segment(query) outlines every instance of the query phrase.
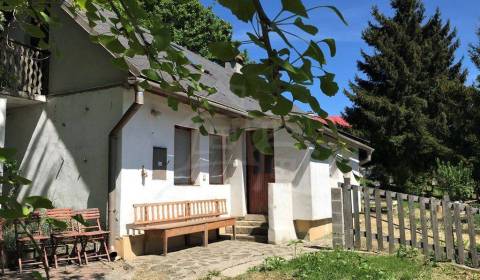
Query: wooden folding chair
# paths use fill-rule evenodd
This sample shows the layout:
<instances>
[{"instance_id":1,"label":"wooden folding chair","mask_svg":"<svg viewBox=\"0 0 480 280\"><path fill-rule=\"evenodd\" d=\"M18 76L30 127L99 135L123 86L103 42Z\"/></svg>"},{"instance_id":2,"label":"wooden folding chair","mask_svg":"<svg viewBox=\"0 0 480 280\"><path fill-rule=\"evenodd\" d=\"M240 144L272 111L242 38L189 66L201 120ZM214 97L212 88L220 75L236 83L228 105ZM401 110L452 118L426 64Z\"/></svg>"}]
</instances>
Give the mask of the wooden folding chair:
<instances>
[{"instance_id":1,"label":"wooden folding chair","mask_svg":"<svg viewBox=\"0 0 480 280\"><path fill-rule=\"evenodd\" d=\"M75 215L81 215L86 224L85 225L79 224L79 228L82 239L82 249L86 264L88 264L88 260L94 258L99 258L106 257L110 263L111 261L108 248L107 243L109 232L102 229L100 222L100 212L98 208L92 208L88 209L79 210L75 211ZM93 250L88 251L86 247L90 244L94 245L93 246ZM97 243L100 243L100 248L97 248ZM101 252L102 248L104 252Z\"/></svg>"},{"instance_id":2,"label":"wooden folding chair","mask_svg":"<svg viewBox=\"0 0 480 280\"><path fill-rule=\"evenodd\" d=\"M58 268L58 262L64 261L68 262L73 260L77 261L80 266L81 264L81 258L80 251L78 247L80 244L80 234L76 225L72 219L73 214L73 210L70 208L57 208L53 209L47 209L46 216L64 222L68 225L66 229L58 230L53 229L51 233L52 243L52 251L54 262L55 268ZM58 250L64 248L64 253L59 253ZM72 249L69 250L70 245Z\"/></svg>"},{"instance_id":3,"label":"wooden folding chair","mask_svg":"<svg viewBox=\"0 0 480 280\"><path fill-rule=\"evenodd\" d=\"M49 236L43 234L42 229L41 231L40 216L38 213L33 213L31 217L20 220L14 222L16 244L18 263L20 273L22 273L24 265L44 265L43 260L48 267L48 259L46 249L50 239ZM35 247L30 238L27 231L20 225L21 222L25 223L27 228L40 248L41 254L39 257L36 252ZM25 255L28 253L31 253L33 257L29 258Z\"/></svg>"}]
</instances>

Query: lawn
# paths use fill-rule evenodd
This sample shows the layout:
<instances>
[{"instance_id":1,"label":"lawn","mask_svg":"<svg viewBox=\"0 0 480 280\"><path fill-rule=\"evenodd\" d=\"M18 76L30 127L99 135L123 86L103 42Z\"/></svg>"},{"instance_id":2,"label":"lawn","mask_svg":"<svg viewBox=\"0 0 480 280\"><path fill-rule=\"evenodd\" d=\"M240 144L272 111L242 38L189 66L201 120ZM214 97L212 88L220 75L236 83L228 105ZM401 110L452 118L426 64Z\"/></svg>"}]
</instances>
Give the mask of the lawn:
<instances>
[{"instance_id":1,"label":"lawn","mask_svg":"<svg viewBox=\"0 0 480 280\"><path fill-rule=\"evenodd\" d=\"M407 249L399 250L396 255L376 255L342 251L323 251L304 254L292 260L286 260L282 258L276 257L266 259L263 264L236 278L236 280L253 279L257 280L278 279L323 279L327 280L346 279L436 279L480 279L480 273L468 270L444 263L439 264L431 262L416 251Z\"/></svg>"}]
</instances>

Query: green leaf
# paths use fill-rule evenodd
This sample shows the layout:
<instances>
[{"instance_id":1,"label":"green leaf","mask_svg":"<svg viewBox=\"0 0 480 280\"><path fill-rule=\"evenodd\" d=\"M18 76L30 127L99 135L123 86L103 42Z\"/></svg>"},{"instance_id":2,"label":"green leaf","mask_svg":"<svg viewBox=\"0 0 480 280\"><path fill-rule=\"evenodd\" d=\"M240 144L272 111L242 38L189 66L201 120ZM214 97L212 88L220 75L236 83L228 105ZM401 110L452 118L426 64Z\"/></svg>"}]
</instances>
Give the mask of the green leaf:
<instances>
[{"instance_id":1,"label":"green leaf","mask_svg":"<svg viewBox=\"0 0 480 280\"><path fill-rule=\"evenodd\" d=\"M197 115L198 116L196 116L191 119L193 123L203 123L204 121L201 117Z\"/></svg>"},{"instance_id":2,"label":"green leaf","mask_svg":"<svg viewBox=\"0 0 480 280\"><path fill-rule=\"evenodd\" d=\"M308 15L305 7L302 2L302 0L282 0L282 4L283 10L289 11L297 15L305 17L308 17Z\"/></svg>"},{"instance_id":3,"label":"green leaf","mask_svg":"<svg viewBox=\"0 0 480 280\"><path fill-rule=\"evenodd\" d=\"M327 160L332 154L333 153L331 149L319 145L315 147L315 148L311 155L313 159L323 161L323 160Z\"/></svg>"},{"instance_id":4,"label":"green leaf","mask_svg":"<svg viewBox=\"0 0 480 280\"><path fill-rule=\"evenodd\" d=\"M315 113L322 118L326 118L328 117L328 113L321 108L319 103L317 99L313 96L311 96L309 102L309 104L311 108Z\"/></svg>"},{"instance_id":5,"label":"green leaf","mask_svg":"<svg viewBox=\"0 0 480 280\"><path fill-rule=\"evenodd\" d=\"M273 148L271 144L269 131L265 129L257 129L253 134L252 140L256 148L262 153L268 155L272 155L273 153Z\"/></svg>"},{"instance_id":6,"label":"green leaf","mask_svg":"<svg viewBox=\"0 0 480 280\"><path fill-rule=\"evenodd\" d=\"M334 122L328 118L325 118L327 119L323 119L327 122L327 124L331 131L332 130L336 135L338 132L337 128Z\"/></svg>"},{"instance_id":7,"label":"green leaf","mask_svg":"<svg viewBox=\"0 0 480 280\"><path fill-rule=\"evenodd\" d=\"M304 53L304 56L307 56L312 58L322 65L326 63L324 55L322 51L318 45L315 42L311 41L310 42L309 46L307 49Z\"/></svg>"},{"instance_id":8,"label":"green leaf","mask_svg":"<svg viewBox=\"0 0 480 280\"><path fill-rule=\"evenodd\" d=\"M153 26L150 30L154 40L153 39L153 44L156 48L157 51L162 51L169 47L171 43L171 33L170 28L167 27L163 25L153 25Z\"/></svg>"},{"instance_id":9,"label":"green leaf","mask_svg":"<svg viewBox=\"0 0 480 280\"><path fill-rule=\"evenodd\" d=\"M248 96L247 83L245 76L239 73L234 73L230 79L230 88L237 96L242 97Z\"/></svg>"},{"instance_id":10,"label":"green leaf","mask_svg":"<svg viewBox=\"0 0 480 280\"><path fill-rule=\"evenodd\" d=\"M301 18L299 17L298 16L294 22L295 25L304 31L312 35L316 35L318 32L318 28L312 25L304 24Z\"/></svg>"},{"instance_id":11,"label":"green leaf","mask_svg":"<svg viewBox=\"0 0 480 280\"><path fill-rule=\"evenodd\" d=\"M40 196L32 196L25 198L24 203L28 204L28 205L32 206L33 209L53 209L54 207L52 203L48 198Z\"/></svg>"},{"instance_id":12,"label":"green leaf","mask_svg":"<svg viewBox=\"0 0 480 280\"><path fill-rule=\"evenodd\" d=\"M0 162L2 163L9 160L13 160L14 157L16 153L16 150L13 148L0 148Z\"/></svg>"},{"instance_id":13,"label":"green leaf","mask_svg":"<svg viewBox=\"0 0 480 280\"><path fill-rule=\"evenodd\" d=\"M244 132L244 129L242 128L238 128L236 129L232 132L230 133L228 138L229 142L234 142L238 140L243 132Z\"/></svg>"},{"instance_id":14,"label":"green leaf","mask_svg":"<svg viewBox=\"0 0 480 280\"><path fill-rule=\"evenodd\" d=\"M247 22L251 21L256 11L253 1L254 0L218 0L219 3L223 6L227 8L239 19L245 22Z\"/></svg>"},{"instance_id":15,"label":"green leaf","mask_svg":"<svg viewBox=\"0 0 480 280\"><path fill-rule=\"evenodd\" d=\"M331 38L327 38L322 40L319 42L323 42L327 44L330 50L330 54L332 58L333 57L336 55L336 44L334 39Z\"/></svg>"},{"instance_id":16,"label":"green leaf","mask_svg":"<svg viewBox=\"0 0 480 280\"><path fill-rule=\"evenodd\" d=\"M42 30L39 26L38 26L23 22L21 25L24 31L28 33L32 37L41 39L46 37L45 33Z\"/></svg>"},{"instance_id":17,"label":"green leaf","mask_svg":"<svg viewBox=\"0 0 480 280\"><path fill-rule=\"evenodd\" d=\"M248 114L253 117L256 118L260 118L266 116L265 113L262 112L257 110L250 110L252 111L248 111Z\"/></svg>"},{"instance_id":18,"label":"green leaf","mask_svg":"<svg viewBox=\"0 0 480 280\"><path fill-rule=\"evenodd\" d=\"M234 59L240 53L237 47L231 42L214 42L209 44L209 48L213 56L223 61L230 61Z\"/></svg>"},{"instance_id":19,"label":"green leaf","mask_svg":"<svg viewBox=\"0 0 480 280\"><path fill-rule=\"evenodd\" d=\"M120 42L118 39L115 38L111 40L107 42L106 42L104 46L111 52L115 54L119 54L124 52L126 49Z\"/></svg>"},{"instance_id":20,"label":"green leaf","mask_svg":"<svg viewBox=\"0 0 480 280\"><path fill-rule=\"evenodd\" d=\"M352 171L352 167L349 165L349 161L345 159L338 160L337 158L336 163L336 165L342 173L347 173L351 171Z\"/></svg>"},{"instance_id":21,"label":"green leaf","mask_svg":"<svg viewBox=\"0 0 480 280\"><path fill-rule=\"evenodd\" d=\"M307 145L304 143L298 142L293 145L299 150L303 150L307 148Z\"/></svg>"},{"instance_id":22,"label":"green leaf","mask_svg":"<svg viewBox=\"0 0 480 280\"><path fill-rule=\"evenodd\" d=\"M65 230L67 227L67 223L64 221L59 220L52 218L47 218L46 217L45 222L50 225L55 229L61 230Z\"/></svg>"},{"instance_id":23,"label":"green leaf","mask_svg":"<svg viewBox=\"0 0 480 280\"><path fill-rule=\"evenodd\" d=\"M75 2L78 6L80 9L85 10L86 8L86 2L91 0L76 0Z\"/></svg>"},{"instance_id":24,"label":"green leaf","mask_svg":"<svg viewBox=\"0 0 480 280\"><path fill-rule=\"evenodd\" d=\"M78 214L77 214L73 216L72 215L72 219L76 221L82 225L86 226L90 226L89 225L88 221L85 221L82 215Z\"/></svg>"},{"instance_id":25,"label":"green leaf","mask_svg":"<svg viewBox=\"0 0 480 280\"><path fill-rule=\"evenodd\" d=\"M291 112L291 111L293 107L293 102L282 96L280 96L277 98L277 102L272 109L272 113L279 116L284 116Z\"/></svg>"},{"instance_id":26,"label":"green leaf","mask_svg":"<svg viewBox=\"0 0 480 280\"><path fill-rule=\"evenodd\" d=\"M178 111L178 105L179 101L175 98L171 96L168 96L167 101L168 105L172 110L177 111Z\"/></svg>"},{"instance_id":27,"label":"green leaf","mask_svg":"<svg viewBox=\"0 0 480 280\"><path fill-rule=\"evenodd\" d=\"M310 99L310 93L309 89L304 86L296 84L292 85L290 85L289 88L288 88L292 95L294 99L304 103L308 103Z\"/></svg>"},{"instance_id":28,"label":"green leaf","mask_svg":"<svg viewBox=\"0 0 480 280\"><path fill-rule=\"evenodd\" d=\"M297 69L287 60L283 60L277 57L273 57L271 58L274 62L274 63L280 66L286 71L290 73L296 74L297 73Z\"/></svg>"},{"instance_id":29,"label":"green leaf","mask_svg":"<svg viewBox=\"0 0 480 280\"><path fill-rule=\"evenodd\" d=\"M112 59L112 63L121 70L126 71L130 70L129 69L129 67L124 57L117 57Z\"/></svg>"},{"instance_id":30,"label":"green leaf","mask_svg":"<svg viewBox=\"0 0 480 280\"><path fill-rule=\"evenodd\" d=\"M50 18L45 12L41 11L40 10L39 14L42 19L44 22L49 24L51 23L51 19Z\"/></svg>"},{"instance_id":31,"label":"green leaf","mask_svg":"<svg viewBox=\"0 0 480 280\"><path fill-rule=\"evenodd\" d=\"M30 185L32 182L29 180L19 175L15 175L13 181L14 179L15 183L23 186L24 185Z\"/></svg>"},{"instance_id":32,"label":"green leaf","mask_svg":"<svg viewBox=\"0 0 480 280\"><path fill-rule=\"evenodd\" d=\"M205 125L201 125L199 128L199 130L201 134L201 135L206 136L210 135L209 134L205 127L203 126Z\"/></svg>"},{"instance_id":33,"label":"green leaf","mask_svg":"<svg viewBox=\"0 0 480 280\"><path fill-rule=\"evenodd\" d=\"M326 73L325 75L320 77L321 84L320 85L322 92L326 94L328 96L333 96L337 93L339 89L338 85L334 80L335 75L331 73Z\"/></svg>"},{"instance_id":34,"label":"green leaf","mask_svg":"<svg viewBox=\"0 0 480 280\"><path fill-rule=\"evenodd\" d=\"M31 271L31 276L35 279L39 280L43 280L45 279L39 271L33 271L32 273Z\"/></svg>"},{"instance_id":35,"label":"green leaf","mask_svg":"<svg viewBox=\"0 0 480 280\"><path fill-rule=\"evenodd\" d=\"M334 6L322 6L322 7L330 9L338 16L345 25L348 25L347 21L345 19L340 11Z\"/></svg>"},{"instance_id":36,"label":"green leaf","mask_svg":"<svg viewBox=\"0 0 480 280\"><path fill-rule=\"evenodd\" d=\"M147 78L150 80L155 81L160 81L161 79L161 78L158 73L158 72L152 69L144 69L140 72Z\"/></svg>"}]
</instances>

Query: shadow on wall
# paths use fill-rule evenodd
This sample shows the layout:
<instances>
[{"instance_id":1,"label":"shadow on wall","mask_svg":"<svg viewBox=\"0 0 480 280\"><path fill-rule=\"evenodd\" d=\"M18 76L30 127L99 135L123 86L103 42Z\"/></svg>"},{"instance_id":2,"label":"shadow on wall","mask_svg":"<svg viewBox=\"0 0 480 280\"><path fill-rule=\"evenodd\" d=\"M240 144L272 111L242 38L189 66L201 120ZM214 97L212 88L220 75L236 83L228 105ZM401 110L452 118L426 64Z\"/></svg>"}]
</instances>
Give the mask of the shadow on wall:
<instances>
[{"instance_id":1,"label":"shadow on wall","mask_svg":"<svg viewBox=\"0 0 480 280\"><path fill-rule=\"evenodd\" d=\"M6 146L16 148L22 174L33 182L31 187L23 188L19 195L19 199L31 195L37 195L48 196L54 203L55 207L89 208L96 207L100 208L104 218L106 214L108 159L108 134L115 121L121 114L122 94L111 89L90 93L86 93L52 98L45 104L12 109L7 111ZM118 94L118 98L112 98L111 94Z\"/></svg>"}]
</instances>

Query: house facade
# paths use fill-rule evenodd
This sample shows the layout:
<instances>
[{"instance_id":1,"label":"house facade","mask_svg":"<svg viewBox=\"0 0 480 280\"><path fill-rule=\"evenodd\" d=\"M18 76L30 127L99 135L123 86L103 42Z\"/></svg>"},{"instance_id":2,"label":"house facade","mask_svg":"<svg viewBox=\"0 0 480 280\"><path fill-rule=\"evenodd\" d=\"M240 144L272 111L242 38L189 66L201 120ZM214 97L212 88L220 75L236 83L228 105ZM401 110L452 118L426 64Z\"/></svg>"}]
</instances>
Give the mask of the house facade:
<instances>
[{"instance_id":1,"label":"house facade","mask_svg":"<svg viewBox=\"0 0 480 280\"><path fill-rule=\"evenodd\" d=\"M251 214L268 216L268 240L275 243L300 238L314 239L322 235L331 218L330 189L343 181L344 176L349 176L354 183L360 174L360 164L368 159L373 150L360 140L341 133L339 137L357 152L350 156L351 174L344 174L337 169L333 159L318 161L310 159L311 149L299 150L294 147L294 142L285 131L272 131L271 139L274 149L273 155L264 155L254 148L251 138L254 128L273 128L279 126L274 116L263 119L251 119L247 111L259 108L254 100L237 98L229 89L229 79L235 69L221 66L179 47L192 62L203 65L202 82L216 87L219 92L208 99L217 112L211 124L217 132L203 137L191 119L195 115L187 104L180 103L177 112L167 106L167 94L153 82L147 91L137 85L145 79L140 73L147 63L146 58L135 57L129 61L130 71L123 72L112 65L112 56L105 48L90 41L89 34L109 32L108 23L91 29L82 15L72 14L64 5L59 10L62 24L49 30L50 41L54 42L59 54L51 53L33 61L38 64L36 70L43 84L33 93L21 89L4 86L0 100L0 109L3 119L4 146L16 148L18 162L23 175L33 181L32 186L23 189L18 198L28 195L46 195L54 202L56 207L71 207L77 209L96 207L101 209L113 238L127 234L127 225L133 221L133 205L139 203L210 199L226 199L229 215L241 217ZM30 44L30 39L14 28L9 37L15 41L3 41L2 52ZM226 137L237 128L245 128L246 132L237 141L229 142ZM179 93L177 97L181 100L185 97Z\"/></svg>"}]
</instances>

